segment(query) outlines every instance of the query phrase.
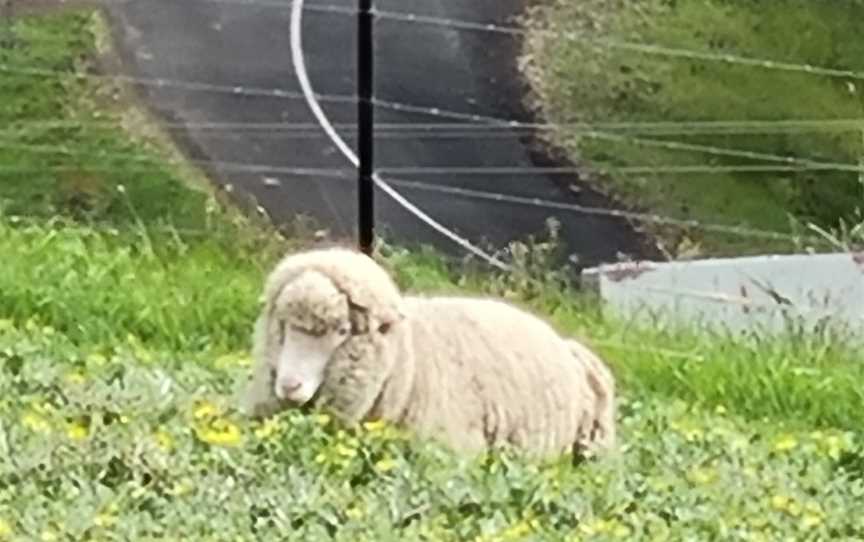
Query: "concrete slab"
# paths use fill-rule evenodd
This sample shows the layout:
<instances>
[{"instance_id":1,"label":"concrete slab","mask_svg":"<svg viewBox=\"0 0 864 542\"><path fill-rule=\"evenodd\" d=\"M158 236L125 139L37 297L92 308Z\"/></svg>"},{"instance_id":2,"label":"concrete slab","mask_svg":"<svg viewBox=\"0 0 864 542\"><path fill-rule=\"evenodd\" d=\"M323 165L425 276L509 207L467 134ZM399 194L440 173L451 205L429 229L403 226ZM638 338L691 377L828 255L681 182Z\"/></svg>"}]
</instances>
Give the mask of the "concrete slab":
<instances>
[{"instance_id":1,"label":"concrete slab","mask_svg":"<svg viewBox=\"0 0 864 542\"><path fill-rule=\"evenodd\" d=\"M864 253L832 253L750 257L673 262L632 262L604 265L584 270L581 277L585 287L599 295L608 309L623 317L645 323L658 322L703 326L740 333L748 331L773 332L788 330L792 324L800 330L814 331L828 325L838 328L847 328L857 334L864 330Z\"/></svg>"}]
</instances>

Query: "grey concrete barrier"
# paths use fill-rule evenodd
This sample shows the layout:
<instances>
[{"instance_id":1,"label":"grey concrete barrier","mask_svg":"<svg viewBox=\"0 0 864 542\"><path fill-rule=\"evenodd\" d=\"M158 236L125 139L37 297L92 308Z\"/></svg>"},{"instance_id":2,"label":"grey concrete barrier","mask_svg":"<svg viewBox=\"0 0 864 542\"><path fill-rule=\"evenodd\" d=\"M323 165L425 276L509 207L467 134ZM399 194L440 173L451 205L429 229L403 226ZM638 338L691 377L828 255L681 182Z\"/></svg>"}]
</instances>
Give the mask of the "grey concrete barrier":
<instances>
[{"instance_id":1,"label":"grey concrete barrier","mask_svg":"<svg viewBox=\"0 0 864 542\"><path fill-rule=\"evenodd\" d=\"M583 286L599 295L606 309L626 319L649 324L668 323L691 326L707 326L736 333L758 332L838 330L859 335L864 329L864 253L832 253L764 256L673 262L623 262L586 269L581 273Z\"/></svg>"}]
</instances>

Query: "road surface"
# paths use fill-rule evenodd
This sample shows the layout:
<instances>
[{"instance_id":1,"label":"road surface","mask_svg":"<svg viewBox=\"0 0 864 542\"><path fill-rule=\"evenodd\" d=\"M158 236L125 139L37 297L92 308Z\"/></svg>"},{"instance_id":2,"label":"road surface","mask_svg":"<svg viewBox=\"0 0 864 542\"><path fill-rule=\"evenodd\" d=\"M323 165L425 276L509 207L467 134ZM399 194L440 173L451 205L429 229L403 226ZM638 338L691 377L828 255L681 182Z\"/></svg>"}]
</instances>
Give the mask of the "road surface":
<instances>
[{"instance_id":1,"label":"road surface","mask_svg":"<svg viewBox=\"0 0 864 542\"><path fill-rule=\"evenodd\" d=\"M249 1L221 0L133 0L108 5L126 69L137 78L203 83L195 88L140 86L144 101L171 126L184 126L174 134L193 158L216 163L205 168L215 181L254 197L275 221L283 223L302 212L339 236L354 236L356 220L356 180L345 155L321 126L323 116L352 150L357 148L351 124L356 121L356 105L326 97L355 95L355 18L349 14L319 11L320 6L353 7L344 0L305 0L305 8L294 13L288 0ZM504 174L399 174L397 181L409 181L420 185L393 187L435 221L475 245L501 247L511 240L544 232L545 219L555 215L562 224L561 236L568 252L577 255L582 266L615 259L620 252L641 258L652 253L647 243L624 220L436 191L439 186L609 208L605 198L585 188L577 195L567 188L577 177L520 172ZM521 105L522 83L515 68L516 44L511 36L379 18L376 22L376 99L428 108L531 122ZM377 108L376 168L530 167L558 165L537 154L524 130L452 131L387 130L390 124L457 122L428 112L410 112ZM519 0L377 0L376 9L486 23L506 24L519 10ZM454 255L465 255L465 249L376 189L376 218L378 229L399 243L432 245ZM298 174L296 168L346 169L347 177ZM319 99L320 115L315 116L300 81L304 76ZM292 17L302 39L291 40ZM293 123L293 129L275 129L273 123Z\"/></svg>"}]
</instances>

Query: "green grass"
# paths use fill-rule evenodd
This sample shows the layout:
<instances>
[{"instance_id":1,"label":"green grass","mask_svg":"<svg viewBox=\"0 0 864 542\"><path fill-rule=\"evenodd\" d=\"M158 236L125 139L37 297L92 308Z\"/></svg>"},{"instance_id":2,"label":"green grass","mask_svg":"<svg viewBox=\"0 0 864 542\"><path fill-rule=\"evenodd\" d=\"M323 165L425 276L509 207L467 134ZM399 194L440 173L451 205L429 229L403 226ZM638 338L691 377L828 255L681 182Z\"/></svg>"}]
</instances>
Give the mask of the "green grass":
<instances>
[{"instance_id":1,"label":"green grass","mask_svg":"<svg viewBox=\"0 0 864 542\"><path fill-rule=\"evenodd\" d=\"M411 252L384 246L378 256L408 291L497 295L542 314L564 333L583 338L605 356L619 381L621 454L573 467L565 460L534 464L506 451L473 461L455 456L440 446L384 426L346 427L318 413L287 412L260 424L238 413L238 396L250 372L249 346L264 275L284 252L298 246L235 216L228 216L202 196L185 207L207 230L206 236L173 230L178 208L154 211L141 191L131 203L91 216L67 213L55 218L37 202L17 198L17 207L0 211L0 254L4 254L0 274L0 540L468 540L854 540L864 538L864 465L862 371L859 351L826 336L795 335L747 342L702 331L640 326L601 314L594 302L563 284L547 266L543 244L518 262L518 273L503 275L446 262L432 251ZM60 36L88 51L94 35L79 15L27 20L33 35ZM90 107L91 85L71 94L58 85L51 99L71 117ZM164 165L164 184L149 187L164 202L163 187L188 193L175 166ZM111 144L141 153L142 144L117 128ZM12 195L21 195L14 185L2 183ZM59 187L46 184L44 199Z\"/></svg>"},{"instance_id":2,"label":"green grass","mask_svg":"<svg viewBox=\"0 0 864 542\"><path fill-rule=\"evenodd\" d=\"M784 535L799 539L855 539L864 536L860 397L852 386L821 390L811 373L796 381L794 368L769 347L754 353L728 342L723 349L706 339L705 361L681 370L681 361L650 355L650 349L669 345L671 338L645 332L632 338L641 346L624 355L607 354L621 382L620 417L621 454L573 468L565 461L533 464L507 452L476 460L461 459L434 443L384 427L348 428L318 415L289 411L263 423L246 421L237 411L238 398L249 372L248 340L261 273L211 255L165 253L159 260L139 253L133 239L117 247L97 233L68 229L57 236L67 238L50 252L61 268L76 260L82 265L76 293L57 286L52 303L23 310L4 284L0 315L8 315L10 303L25 318L0 319L0 447L0 473L8 490L0 492L0 530L28 539L46 535L71 540L186 538L213 540L293 539L300 540L452 540L583 539L678 540L682 539L775 540ZM177 292L197 292L200 277L169 265L182 259L211 267L229 287L222 298L201 300L193 312ZM414 277L437 291L463 288L428 268L426 258L392 254L387 261L403 270L399 281L410 286ZM132 269L151 269L158 262L177 274L165 291L124 279ZM841 381L852 378L851 365L816 363L800 354L793 362L818 370L821 377ZM610 331L571 302L554 316L559 324L584 320L599 337ZM141 320L126 320L109 311L124 299L148 298ZM32 227L25 232L4 230L26 247L53 233ZM825 414L841 405L851 432L825 424ZM774 366L759 377L741 378L741 368L755 362ZM73 239L90 238L91 257L81 261ZM63 301L65 295L100 299L84 309ZM720 386L726 388L728 402L709 408ZM208 350L181 337L207 337ZM32 263L13 264L19 273L35 269ZM781 386L789 401L774 401ZM123 291L123 295L98 296L101 291ZM156 330L141 339L140 329Z\"/></svg>"},{"instance_id":3,"label":"green grass","mask_svg":"<svg viewBox=\"0 0 864 542\"><path fill-rule=\"evenodd\" d=\"M149 224L170 224L187 230L205 227L205 193L192 189L179 168L167 164L158 144L143 138L145 120L135 119L142 136L133 138L121 128L121 123L131 121L134 104L114 101L115 85L89 77L80 77L99 52L96 44L102 39L103 21L97 13L74 11L16 19L13 25L15 48L0 48L0 63L11 70L0 77L0 199L9 213L46 217L60 215L121 226L143 221Z\"/></svg>"},{"instance_id":4,"label":"green grass","mask_svg":"<svg viewBox=\"0 0 864 542\"><path fill-rule=\"evenodd\" d=\"M277 242L265 243L253 237L244 242L238 233L226 230L193 244L165 235L144 239L132 233L109 233L80 225L11 225L0 221L0 253L19 255L0 271L0 315L19 324L32 320L36 326L49 326L76 345L109 354L130 339L144 348L180 352L210 352L215 356L247 349L264 274L288 246ZM757 343L744 342L725 335L683 330L645 329L614 317L604 317L593 302L579 293L556 285L530 289L520 278L451 268L432 252L413 253L387 248L381 259L407 291L498 295L546 316L561 332L584 338L607 356L625 388L641 394L685 399L712 409L718 405L751 418L794 419L806 424L854 429L864 424L864 395L859 386L864 370L858 359L859 352L825 337L797 335Z\"/></svg>"},{"instance_id":5,"label":"green grass","mask_svg":"<svg viewBox=\"0 0 864 542\"><path fill-rule=\"evenodd\" d=\"M538 3L526 20L531 31L523 51L533 59L527 70L541 113L553 123L764 121L862 119L864 111L860 82L854 79L768 69L764 67L660 55L607 45L611 43L647 44L700 53L752 57L845 70L864 71L864 51L855 22L864 17L864 7L854 1L814 2L803 0L772 0L760 3L743 0L685 0L677 2L570 2L551 0ZM857 172L833 171L672 173L630 173L619 170L626 166L695 166L700 167L777 166L777 162L739 156L728 156L664 147L670 142L857 165L864 149L860 127L787 129L772 130L727 130L655 133L633 128L600 130L595 138L577 130L565 129L551 138L576 158L608 172L603 186L626 201L667 216L791 233L790 219L834 227L840 217L853 217L863 195ZM795 244L693 230L686 234L712 254L737 254L771 249L788 250ZM539 29L579 33L576 39L559 39Z\"/></svg>"}]
</instances>

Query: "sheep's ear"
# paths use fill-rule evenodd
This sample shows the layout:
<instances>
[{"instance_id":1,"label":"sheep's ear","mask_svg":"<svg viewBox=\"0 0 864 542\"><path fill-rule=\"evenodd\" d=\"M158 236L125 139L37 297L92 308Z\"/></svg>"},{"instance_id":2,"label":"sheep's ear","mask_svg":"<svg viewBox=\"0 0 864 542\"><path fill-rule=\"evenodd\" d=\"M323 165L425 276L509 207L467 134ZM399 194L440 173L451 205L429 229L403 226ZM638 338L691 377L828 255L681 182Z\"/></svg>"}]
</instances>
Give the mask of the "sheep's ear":
<instances>
[{"instance_id":1,"label":"sheep's ear","mask_svg":"<svg viewBox=\"0 0 864 542\"><path fill-rule=\"evenodd\" d=\"M384 318L377 322L376 331L381 334L386 334L390 332L394 326L399 324L405 319L405 315L403 311L397 308L390 314L388 318Z\"/></svg>"}]
</instances>

